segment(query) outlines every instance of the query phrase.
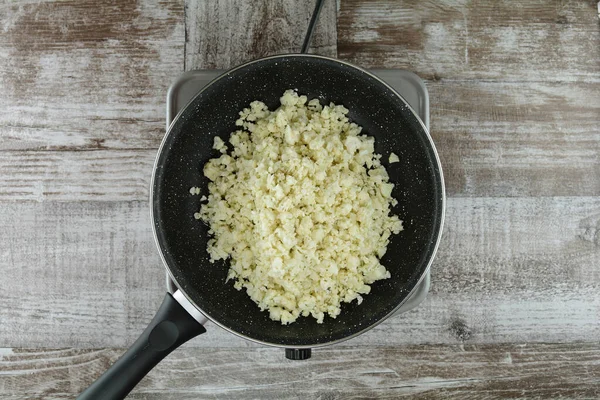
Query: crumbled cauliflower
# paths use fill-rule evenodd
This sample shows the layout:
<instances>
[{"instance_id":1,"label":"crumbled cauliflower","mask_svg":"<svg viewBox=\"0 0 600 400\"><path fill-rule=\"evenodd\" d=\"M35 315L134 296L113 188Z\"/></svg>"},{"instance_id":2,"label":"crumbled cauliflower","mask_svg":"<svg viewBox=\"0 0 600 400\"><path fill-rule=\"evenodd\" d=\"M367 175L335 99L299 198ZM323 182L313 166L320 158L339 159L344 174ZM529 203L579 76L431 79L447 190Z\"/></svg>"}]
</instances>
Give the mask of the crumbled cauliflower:
<instances>
[{"instance_id":1,"label":"crumbled cauliflower","mask_svg":"<svg viewBox=\"0 0 600 400\"><path fill-rule=\"evenodd\" d=\"M400 161L399 157L395 154L396 153L391 152L388 160L390 164L396 163Z\"/></svg>"},{"instance_id":2,"label":"crumbled cauliflower","mask_svg":"<svg viewBox=\"0 0 600 400\"><path fill-rule=\"evenodd\" d=\"M396 215L390 215L390 206L398 203L391 195L393 187L378 155L374 154L374 138L361 134L361 127L349 121L346 108L340 105L322 106L317 99L309 101L292 90L287 90L280 99L281 107L271 112L263 102L255 101L242 111L236 125L241 128L232 134L229 141L233 150L227 155L227 147L221 138L215 137L214 148L224 153L219 157L212 159L204 166L204 175L210 179L208 200L194 216L209 224L213 235L207 246L212 261L231 258L228 279L233 279L235 288L239 290L243 288L262 310L268 310L271 318L285 324L293 322L300 316L312 316L321 324L326 313L333 318L340 314L340 303L356 300L360 304L371 289L369 285L378 280L389 278L390 274L379 261L386 251L390 236L402 231L402 222Z\"/></svg>"},{"instance_id":3,"label":"crumbled cauliflower","mask_svg":"<svg viewBox=\"0 0 600 400\"><path fill-rule=\"evenodd\" d=\"M225 143L219 136L215 136L213 145L213 149L215 149L219 151L224 154L225 153L227 152L227 147Z\"/></svg>"}]
</instances>

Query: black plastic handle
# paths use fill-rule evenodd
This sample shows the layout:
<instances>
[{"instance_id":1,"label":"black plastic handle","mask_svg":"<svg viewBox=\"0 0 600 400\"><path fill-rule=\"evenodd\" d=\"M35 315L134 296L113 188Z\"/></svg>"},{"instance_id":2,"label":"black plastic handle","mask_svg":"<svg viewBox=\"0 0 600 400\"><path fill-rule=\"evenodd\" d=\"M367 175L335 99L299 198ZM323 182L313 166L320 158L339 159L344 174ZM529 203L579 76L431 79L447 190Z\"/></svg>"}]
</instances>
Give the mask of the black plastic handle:
<instances>
[{"instance_id":1,"label":"black plastic handle","mask_svg":"<svg viewBox=\"0 0 600 400\"><path fill-rule=\"evenodd\" d=\"M155 365L175 349L193 337L206 332L205 328L188 313L169 293L167 293L158 311L148 326L136 341L119 360L114 363L105 373L79 396L78 400L104 400L123 399Z\"/></svg>"}]
</instances>

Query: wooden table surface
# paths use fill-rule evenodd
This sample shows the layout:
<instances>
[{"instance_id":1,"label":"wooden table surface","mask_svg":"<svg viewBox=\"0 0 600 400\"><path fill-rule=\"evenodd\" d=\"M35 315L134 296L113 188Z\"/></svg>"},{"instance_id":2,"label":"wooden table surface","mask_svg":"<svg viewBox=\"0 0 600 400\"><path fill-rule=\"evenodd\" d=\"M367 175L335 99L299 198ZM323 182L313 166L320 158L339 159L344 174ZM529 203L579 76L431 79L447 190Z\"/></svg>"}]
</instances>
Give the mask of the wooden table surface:
<instances>
[{"instance_id":1,"label":"wooden table surface","mask_svg":"<svg viewBox=\"0 0 600 400\"><path fill-rule=\"evenodd\" d=\"M151 372L129 396L133 399L273 399L444 398L454 399L529 398L599 398L600 390L600 31L596 1L398 0L327 0L313 43L313 51L368 67L409 69L425 79L431 100L431 132L443 162L448 194L447 216L441 247L432 270L432 288L425 302L416 310L392 318L367 333L343 344L317 350L309 362L285 361L282 350L257 346L209 325L208 333L179 349ZM131 344L155 312L164 294L165 276L151 233L147 198L153 161L164 131L167 86L183 71L201 68L228 68L265 55L298 51L313 7L313 0L207 1L145 0L1 1L0 12L0 331L0 399L72 398L90 383Z\"/></svg>"}]
</instances>

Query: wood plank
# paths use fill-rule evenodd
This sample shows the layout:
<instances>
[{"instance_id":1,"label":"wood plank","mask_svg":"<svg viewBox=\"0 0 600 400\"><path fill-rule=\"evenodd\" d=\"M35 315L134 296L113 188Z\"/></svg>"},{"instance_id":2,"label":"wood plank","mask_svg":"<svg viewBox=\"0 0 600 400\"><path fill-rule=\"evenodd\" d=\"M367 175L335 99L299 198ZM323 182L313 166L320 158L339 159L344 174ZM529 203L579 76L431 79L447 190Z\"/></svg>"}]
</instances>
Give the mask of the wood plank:
<instances>
[{"instance_id":1,"label":"wood plank","mask_svg":"<svg viewBox=\"0 0 600 400\"><path fill-rule=\"evenodd\" d=\"M437 81L431 83L433 136L438 144L446 174L448 194L456 196L531 196L596 195L600 193L599 133L600 85L596 83L562 85L549 83L524 86L518 83L499 83L477 82L455 83ZM123 48L124 34L117 32L116 47L112 48L97 37L85 38L86 31L76 30L55 45L61 55L49 66L71 69L50 79L20 80L28 89L21 92L34 96L19 100L20 94L5 98L7 110L0 119L1 149L117 149L156 148L163 133L162 122L164 99L157 94L166 87L164 76L174 69L162 69L155 82L162 87L146 94L152 97L153 107L145 111L139 106L147 103L126 90L122 93L112 84L127 85L127 80L104 73L91 80L101 86L90 89L84 81L90 78L91 71L79 68L80 62L64 62L63 58L76 59L79 51L85 58L89 52L100 52L98 56L103 60L112 52L124 52L108 57L126 62L125 52L140 60L145 56L132 48ZM1 157L2 171L11 171L11 176L0 176L0 200L139 200L146 198L152 152L132 150L128 152L99 152L92 155L5 152ZM56 33L50 20L65 13L70 16L87 7L85 3L55 5L42 3L28 5L21 11L12 11L17 15L5 43L7 49L16 40L40 42L21 57L38 57L47 50ZM7 120L1 123L2 118L54 123L24 130ZM17 33L19 25L28 22L39 5L42 20L23 32ZM171 12L151 5L142 8L152 15ZM157 28L139 31L140 36L165 33ZM79 77L75 85L63 85L65 80L77 73ZM32 99L43 106L43 115L32 109ZM174 22L173 16L157 21L164 24ZM197 12L213 3L200 2ZM112 65L102 71L123 70ZM127 171L129 175L113 174L114 170ZM13 174L16 165L28 166ZM325 21L334 11L324 10ZM170 43L162 42L162 47L171 49ZM110 114L107 118L97 115L98 112ZM92 20L90 29L99 29ZM67 165L76 165L75 174ZM473 105L472 98L483 99ZM117 115L130 115L125 120ZM108 13L119 11L109 7ZM82 45L82 50L70 48ZM61 101L51 101L57 95ZM48 88L36 87L43 84Z\"/></svg>"},{"instance_id":2,"label":"wood plank","mask_svg":"<svg viewBox=\"0 0 600 400\"><path fill-rule=\"evenodd\" d=\"M266 0L257 0L250 2L242 0L221 1L211 0L209 1L187 1L186 6L186 70L199 69L228 69L244 62L274 54L295 53L299 52L303 42L306 29L314 8L315 0L280 0L275 2ZM314 34L310 52L335 57L337 53L336 48L337 37L336 30L337 11L335 1L325 1Z\"/></svg>"},{"instance_id":3,"label":"wood plank","mask_svg":"<svg viewBox=\"0 0 600 400\"><path fill-rule=\"evenodd\" d=\"M165 98L168 85L183 71L184 57L184 9L181 2L175 0L138 2L77 0L73 1L58 1L2 2L0 16L3 32L0 38L0 106L4 112L0 114L0 150L129 148L156 148L164 133Z\"/></svg>"},{"instance_id":4,"label":"wood plank","mask_svg":"<svg viewBox=\"0 0 600 400\"><path fill-rule=\"evenodd\" d=\"M395 317L347 343L354 345L392 345L434 343L477 343L585 341L600 337L600 271L596 266L600 265L600 199L595 197L559 197L551 198L449 198L444 236L432 272L432 289L426 301L416 310ZM0 310L0 345L10 347L40 346L45 347L121 347L131 343L151 318L164 295L165 275L152 238L147 202L45 202L3 203L0 217L0 265L3 275L0 285L3 306ZM188 347L254 347L249 343L211 325L207 334L189 343Z\"/></svg>"},{"instance_id":5,"label":"wood plank","mask_svg":"<svg viewBox=\"0 0 600 400\"><path fill-rule=\"evenodd\" d=\"M599 82L598 67L600 60L600 32L597 26L597 1L545 1L515 2L508 0L457 1L349 0L341 2L338 21L338 57L366 67L406 68L427 79L477 79L507 81Z\"/></svg>"},{"instance_id":6,"label":"wood plank","mask_svg":"<svg viewBox=\"0 0 600 400\"><path fill-rule=\"evenodd\" d=\"M518 83L472 82L431 82L429 86L432 108L431 114L432 134L442 160L448 195L465 197L510 196L568 196L573 195L600 196L600 105L600 83L576 84L534 83L524 86ZM0 151L0 201L40 200L81 201L107 200L124 201L147 199L149 183L156 150L107 150L90 151Z\"/></svg>"},{"instance_id":7,"label":"wood plank","mask_svg":"<svg viewBox=\"0 0 600 400\"><path fill-rule=\"evenodd\" d=\"M449 198L444 238L432 272L432 291L418 309L392 318L367 333L339 346L316 350L312 360L301 364L284 360L282 350L259 347L209 324L207 333L167 358L129 397L138 399L247 398L452 398L600 398L600 346L600 160L600 42L595 1L556 2L347 0L326 3L314 43L316 53L340 57L365 66L408 68L428 79L432 108L432 131L445 167ZM72 398L106 369L147 324L164 295L164 272L151 235L147 200L150 175L156 149L164 131L164 96L170 81L186 68L227 68L256 57L298 50L315 0L186 2L150 0L136 2L46 1L0 2L3 33L0 37L0 105L5 112L0 117L0 302L0 398ZM76 347L59 350L8 349L12 347Z\"/></svg>"},{"instance_id":8,"label":"wood plank","mask_svg":"<svg viewBox=\"0 0 600 400\"><path fill-rule=\"evenodd\" d=\"M600 347L596 344L466 345L462 346L432 345L396 347L374 347L350 348L338 346L315 350L310 361L289 361L284 359L282 350L265 348L245 349L200 349L178 350L157 366L128 397L132 399L194 399L198 398L231 399L287 399L310 398L328 399L403 398L444 399L493 398L536 398L590 399L600 397L600 366L598 362ZM16 399L54 399L71 398L82 391L122 353L121 349L86 350L80 349L45 350L0 349L0 387L5 396Z\"/></svg>"},{"instance_id":9,"label":"wood plank","mask_svg":"<svg viewBox=\"0 0 600 400\"><path fill-rule=\"evenodd\" d=\"M108 150L86 151L8 151L0 152L0 201L50 201L54 200L65 201L111 201L148 199L151 175L157 149L147 150Z\"/></svg>"},{"instance_id":10,"label":"wood plank","mask_svg":"<svg viewBox=\"0 0 600 400\"><path fill-rule=\"evenodd\" d=\"M448 194L452 196L543 196L600 195L600 83L584 83L572 84L550 83L470 82L433 81L428 84L431 106L431 132L441 157Z\"/></svg>"}]
</instances>

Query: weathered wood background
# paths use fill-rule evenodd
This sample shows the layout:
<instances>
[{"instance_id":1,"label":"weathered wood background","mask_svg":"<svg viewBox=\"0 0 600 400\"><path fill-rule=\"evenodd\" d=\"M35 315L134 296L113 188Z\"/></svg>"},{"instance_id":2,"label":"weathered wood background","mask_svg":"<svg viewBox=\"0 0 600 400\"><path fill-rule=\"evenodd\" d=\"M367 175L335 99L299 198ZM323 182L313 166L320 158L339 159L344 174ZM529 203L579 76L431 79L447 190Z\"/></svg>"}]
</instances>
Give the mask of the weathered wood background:
<instances>
[{"instance_id":1,"label":"weathered wood background","mask_svg":"<svg viewBox=\"0 0 600 400\"><path fill-rule=\"evenodd\" d=\"M600 390L600 28L595 1L477 1L327 0L314 40L313 52L348 60L364 67L408 68L426 80L431 100L431 131L443 161L449 198L444 238L432 272L432 290L420 308L391 319L366 334L338 346L316 351L311 362L295 363L284 360L281 350L257 347L211 326L207 333L167 358L129 397L140 399L244 398L504 398L599 398ZM197 68L228 68L246 60L299 49L313 6L312 0L209 1L0 1L0 294L0 399L72 398L98 376L130 344L152 316L164 293L164 273L151 236L147 198L152 163L164 130L166 89L180 72Z\"/></svg>"}]
</instances>

